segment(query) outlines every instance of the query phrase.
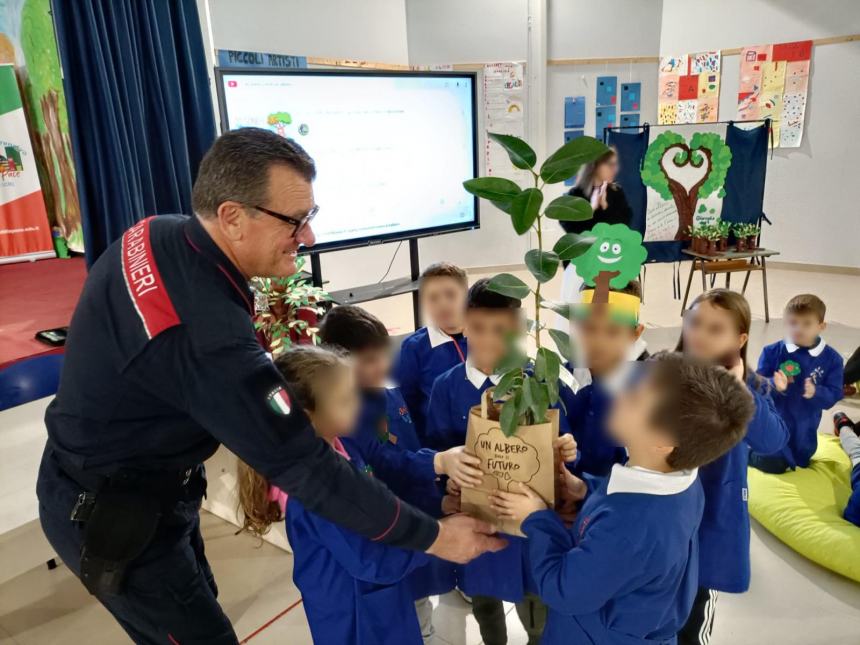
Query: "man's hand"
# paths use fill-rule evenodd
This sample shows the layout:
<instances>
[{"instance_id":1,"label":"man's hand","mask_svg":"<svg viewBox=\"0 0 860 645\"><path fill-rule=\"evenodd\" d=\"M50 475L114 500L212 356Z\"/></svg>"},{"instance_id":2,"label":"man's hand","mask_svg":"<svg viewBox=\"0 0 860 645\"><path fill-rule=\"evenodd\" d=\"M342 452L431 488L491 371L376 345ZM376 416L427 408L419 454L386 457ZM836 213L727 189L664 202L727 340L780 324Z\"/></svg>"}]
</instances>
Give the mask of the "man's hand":
<instances>
[{"instance_id":1,"label":"man's hand","mask_svg":"<svg viewBox=\"0 0 860 645\"><path fill-rule=\"evenodd\" d=\"M773 381L775 389L779 392L785 392L787 388L789 383L788 378L781 370L777 370L773 375Z\"/></svg>"},{"instance_id":2,"label":"man's hand","mask_svg":"<svg viewBox=\"0 0 860 645\"><path fill-rule=\"evenodd\" d=\"M498 490L489 494L488 498L493 509L500 518L521 522L533 512L547 509L547 505L542 498L527 485L517 482L517 488L519 492L514 493Z\"/></svg>"},{"instance_id":3,"label":"man's hand","mask_svg":"<svg viewBox=\"0 0 860 645\"><path fill-rule=\"evenodd\" d=\"M810 378L806 378L804 382L804 387L803 398L809 399L815 396L816 391L816 387L814 381Z\"/></svg>"},{"instance_id":4,"label":"man's hand","mask_svg":"<svg viewBox=\"0 0 860 645\"><path fill-rule=\"evenodd\" d=\"M577 456L577 443L572 435L567 433L561 435L557 438L554 441L553 447L560 452L561 459L564 462L572 462L576 460Z\"/></svg>"},{"instance_id":5,"label":"man's hand","mask_svg":"<svg viewBox=\"0 0 860 645\"><path fill-rule=\"evenodd\" d=\"M446 494L454 496L461 496L461 487L457 484L452 479L448 479L446 486Z\"/></svg>"},{"instance_id":6,"label":"man's hand","mask_svg":"<svg viewBox=\"0 0 860 645\"><path fill-rule=\"evenodd\" d=\"M431 555L460 564L465 564L483 553L499 551L506 547L508 542L495 536L495 529L487 523L462 514L457 514L446 517L439 521L439 532L436 540L426 552Z\"/></svg>"},{"instance_id":7,"label":"man's hand","mask_svg":"<svg viewBox=\"0 0 860 645\"><path fill-rule=\"evenodd\" d=\"M434 468L437 475L446 475L460 487L472 488L480 486L484 475L479 468L480 458L465 452L464 446L459 446L442 452L437 452L434 458Z\"/></svg>"}]
</instances>

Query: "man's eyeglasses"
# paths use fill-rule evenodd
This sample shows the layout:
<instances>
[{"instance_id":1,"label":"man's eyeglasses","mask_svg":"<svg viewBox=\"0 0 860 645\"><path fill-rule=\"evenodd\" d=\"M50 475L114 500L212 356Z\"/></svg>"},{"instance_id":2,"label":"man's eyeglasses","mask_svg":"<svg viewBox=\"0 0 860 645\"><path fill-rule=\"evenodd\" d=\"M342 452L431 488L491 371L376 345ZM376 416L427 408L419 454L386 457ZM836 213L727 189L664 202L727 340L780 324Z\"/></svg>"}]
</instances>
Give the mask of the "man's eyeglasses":
<instances>
[{"instance_id":1,"label":"man's eyeglasses","mask_svg":"<svg viewBox=\"0 0 860 645\"><path fill-rule=\"evenodd\" d=\"M256 205L251 207L283 222L294 225L293 238L298 237L301 232L311 223L317 214L320 207L316 205L305 215L299 219Z\"/></svg>"}]
</instances>

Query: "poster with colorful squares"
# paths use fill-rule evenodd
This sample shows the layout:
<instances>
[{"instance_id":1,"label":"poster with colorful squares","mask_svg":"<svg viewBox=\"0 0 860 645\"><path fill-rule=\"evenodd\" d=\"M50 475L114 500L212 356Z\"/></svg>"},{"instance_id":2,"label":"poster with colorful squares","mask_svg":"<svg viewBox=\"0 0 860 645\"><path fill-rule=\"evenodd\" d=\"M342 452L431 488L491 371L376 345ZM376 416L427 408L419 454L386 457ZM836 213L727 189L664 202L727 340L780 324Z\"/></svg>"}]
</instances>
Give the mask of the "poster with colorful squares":
<instances>
[{"instance_id":1,"label":"poster with colorful squares","mask_svg":"<svg viewBox=\"0 0 860 645\"><path fill-rule=\"evenodd\" d=\"M809 79L812 41L807 40L769 45L744 46L741 52L739 88L737 100L737 116L738 120L772 119L773 147L797 147L801 146Z\"/></svg>"},{"instance_id":2,"label":"poster with colorful squares","mask_svg":"<svg viewBox=\"0 0 860 645\"><path fill-rule=\"evenodd\" d=\"M617 76L599 76L596 82L596 106L600 107L615 106L617 102Z\"/></svg>"},{"instance_id":3,"label":"poster with colorful squares","mask_svg":"<svg viewBox=\"0 0 860 645\"><path fill-rule=\"evenodd\" d=\"M658 124L705 123L717 122L718 118L721 65L721 55L719 51L708 51L688 54L663 56L660 60L658 86Z\"/></svg>"},{"instance_id":4,"label":"poster with colorful squares","mask_svg":"<svg viewBox=\"0 0 860 645\"><path fill-rule=\"evenodd\" d=\"M641 82L623 83L621 86L621 93L620 106L621 112L637 112L640 110L641 98Z\"/></svg>"},{"instance_id":5,"label":"poster with colorful squares","mask_svg":"<svg viewBox=\"0 0 860 645\"><path fill-rule=\"evenodd\" d=\"M600 107L596 108L595 117L595 137L600 140L604 140L604 129L617 126L616 119L616 106L608 106L606 107Z\"/></svg>"}]
</instances>

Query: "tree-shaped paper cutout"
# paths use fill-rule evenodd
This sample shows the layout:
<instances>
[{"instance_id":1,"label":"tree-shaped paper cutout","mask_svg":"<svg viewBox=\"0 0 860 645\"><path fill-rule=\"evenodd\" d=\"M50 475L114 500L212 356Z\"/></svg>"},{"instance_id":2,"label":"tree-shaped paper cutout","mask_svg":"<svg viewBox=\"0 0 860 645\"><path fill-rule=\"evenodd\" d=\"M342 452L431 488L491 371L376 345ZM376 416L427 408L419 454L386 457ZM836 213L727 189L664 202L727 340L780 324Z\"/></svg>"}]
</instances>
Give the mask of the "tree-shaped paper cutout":
<instances>
[{"instance_id":1,"label":"tree-shaped paper cutout","mask_svg":"<svg viewBox=\"0 0 860 645\"><path fill-rule=\"evenodd\" d=\"M609 224L602 222L597 224L590 231L586 231L581 235L595 240L587 252L572 260L578 274L588 286L595 287L595 293L591 304L604 304L609 302L609 288L622 289L633 279L637 278L642 264L647 257L647 252L642 243L642 235L623 224Z\"/></svg>"},{"instance_id":2,"label":"tree-shaped paper cutout","mask_svg":"<svg viewBox=\"0 0 860 645\"><path fill-rule=\"evenodd\" d=\"M724 194L723 187L727 171L731 164L732 156L731 150L717 133L709 132L698 132L693 135L688 146L683 136L671 131L666 131L657 136L647 149L640 174L643 183L653 189L664 199L674 201L679 215L678 226L674 239L689 239L689 228L693 223L695 210L699 199L707 197L713 193ZM671 170L689 165L695 168L700 168L706 163L704 174L689 190L672 176ZM666 153L673 150L677 151L671 157L669 168L665 166Z\"/></svg>"}]
</instances>

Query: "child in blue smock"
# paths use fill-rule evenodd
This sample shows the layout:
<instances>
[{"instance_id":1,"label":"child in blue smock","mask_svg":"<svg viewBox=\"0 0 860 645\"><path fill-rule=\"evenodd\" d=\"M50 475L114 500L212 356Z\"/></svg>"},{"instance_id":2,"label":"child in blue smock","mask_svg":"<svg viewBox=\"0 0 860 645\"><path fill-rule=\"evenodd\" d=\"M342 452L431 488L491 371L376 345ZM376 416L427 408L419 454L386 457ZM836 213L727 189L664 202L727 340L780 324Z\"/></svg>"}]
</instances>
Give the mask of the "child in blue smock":
<instances>
[{"instance_id":1,"label":"child in blue smock","mask_svg":"<svg viewBox=\"0 0 860 645\"><path fill-rule=\"evenodd\" d=\"M671 644L690 613L698 586L698 530L705 504L704 493L697 479L697 468L719 457L742 439L754 405L744 386L725 370L674 354L663 354L647 364L647 369L634 385L616 396L607 421L607 430L630 454L626 465L614 464L607 478L585 478L591 485L566 472L562 495L585 501L571 529L529 488L521 484L521 493L500 491L493 494L492 503L499 516L524 520L533 575L541 598L550 608L542 644L594 643L602 645Z\"/></svg>"},{"instance_id":2,"label":"child in blue smock","mask_svg":"<svg viewBox=\"0 0 860 645\"><path fill-rule=\"evenodd\" d=\"M348 448L354 443L374 469L374 474L401 498L435 517L441 517L444 489L432 477L415 479L414 473L425 459L425 453L433 454L434 474L446 475L458 484L480 484L481 474L477 467L479 459L463 451L462 442L442 452L421 449L410 412L398 388L388 381L391 358L390 339L384 323L359 306L345 305L332 308L322 319L318 331L323 345L348 353L354 368L361 399L360 411L355 432L343 442ZM446 593L456 586L455 564L434 558L430 563L414 572L410 577L423 636L427 641L433 636L432 609L429 596Z\"/></svg>"},{"instance_id":3,"label":"child in blue smock","mask_svg":"<svg viewBox=\"0 0 860 645\"><path fill-rule=\"evenodd\" d=\"M293 578L302 595L314 643L353 643L357 645L419 645L423 642L409 576L437 559L425 554L391 547L362 537L308 511L296 500L285 500L287 533L294 555ZM377 442L364 443L350 439L359 414L360 400L352 364L342 355L315 346L296 346L281 355L276 362L298 404L304 408L316 432L356 468L370 476L390 463L380 457L386 446ZM245 466L240 471L240 497L247 524L260 535L279 517L266 480ZM410 479L416 490L424 490L436 480L440 463L438 454L429 449L404 456L402 483L407 490Z\"/></svg>"},{"instance_id":4,"label":"child in blue smock","mask_svg":"<svg viewBox=\"0 0 860 645\"><path fill-rule=\"evenodd\" d=\"M817 434L823 411L835 405L843 396L843 363L841 355L826 343L821 334L825 328L826 305L814 294L802 294L791 298L783 312L787 338L764 347L759 360L757 372L764 378L770 380L774 388L773 400L789 431L789 441L783 450L775 454L752 453L749 464L765 472L778 474L797 467L807 467L817 448Z\"/></svg>"},{"instance_id":5,"label":"child in blue smock","mask_svg":"<svg viewBox=\"0 0 860 645\"><path fill-rule=\"evenodd\" d=\"M787 444L788 431L771 398L769 384L747 367L746 353L751 321L749 305L741 294L725 289L714 289L699 296L684 314L683 331L677 349L688 355L720 365L746 385L755 402L755 411L741 443L718 459L700 468L700 477L705 493L705 509L699 533L700 545L700 587L690 619L678 636L680 645L707 643L710 637L717 592L742 593L750 587L750 523L748 509L747 470L750 450L762 453L776 453Z\"/></svg>"},{"instance_id":6,"label":"child in blue smock","mask_svg":"<svg viewBox=\"0 0 860 645\"><path fill-rule=\"evenodd\" d=\"M411 414L419 439L423 440L428 406L433 383L438 376L455 366L464 362L467 350L466 343L463 333L463 314L468 282L465 270L445 261L428 266L421 275L419 292L422 312L426 324L403 340L394 371L394 379L398 384Z\"/></svg>"},{"instance_id":7,"label":"child in blue smock","mask_svg":"<svg viewBox=\"0 0 860 645\"><path fill-rule=\"evenodd\" d=\"M439 376L433 385L426 428L426 442L430 446L441 450L463 444L466 438L468 414L471 408L479 404L483 392L498 383L500 377L493 372L507 352L507 339L520 330L520 301L488 290L488 280L482 278L470 288L466 303L465 328L469 350L467 360ZM546 610L536 597L532 595L524 555L524 538L505 536L510 545L502 551L483 555L458 569L458 588L472 598L472 609L485 643L504 643L507 639L503 600L516 603L519 616L529 636L529 643L538 643ZM556 441L564 460L575 459L575 444L569 434Z\"/></svg>"},{"instance_id":8,"label":"child in blue smock","mask_svg":"<svg viewBox=\"0 0 860 645\"><path fill-rule=\"evenodd\" d=\"M644 327L638 320L621 320L606 308L582 310L589 314L578 316L573 327L574 343L580 356L580 366L567 365L573 376L572 382L560 390L560 397L564 406L566 421L577 444L578 458L571 470L576 475L588 474L598 476L607 476L613 465L627 460L624 448L611 439L605 429L605 420L614 395L625 385L636 369L635 361L644 360L648 355L645 342L641 337ZM629 295L641 301L641 288L638 280L633 280L624 288L609 291Z\"/></svg>"},{"instance_id":9,"label":"child in blue smock","mask_svg":"<svg viewBox=\"0 0 860 645\"><path fill-rule=\"evenodd\" d=\"M857 433L858 429L845 413L837 411L834 415L834 432L839 438L842 446L852 464L852 470L850 482L852 491L843 513L844 519L860 527L860 438Z\"/></svg>"}]
</instances>

